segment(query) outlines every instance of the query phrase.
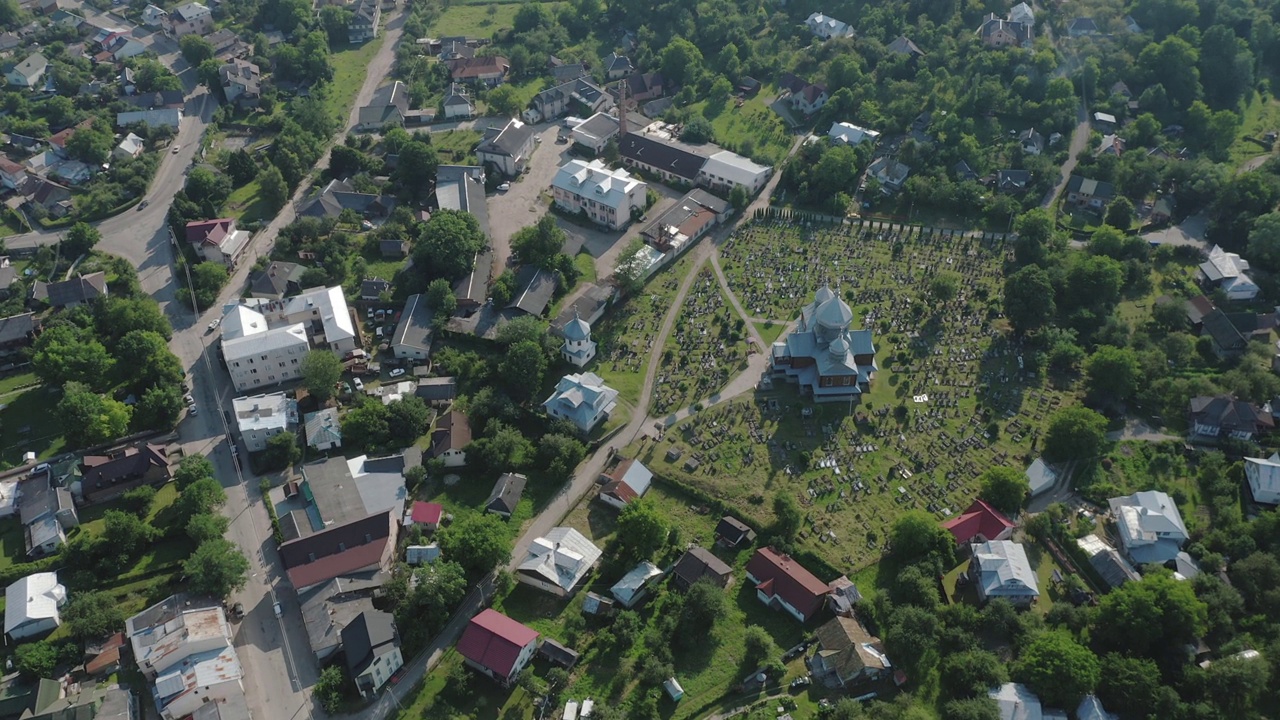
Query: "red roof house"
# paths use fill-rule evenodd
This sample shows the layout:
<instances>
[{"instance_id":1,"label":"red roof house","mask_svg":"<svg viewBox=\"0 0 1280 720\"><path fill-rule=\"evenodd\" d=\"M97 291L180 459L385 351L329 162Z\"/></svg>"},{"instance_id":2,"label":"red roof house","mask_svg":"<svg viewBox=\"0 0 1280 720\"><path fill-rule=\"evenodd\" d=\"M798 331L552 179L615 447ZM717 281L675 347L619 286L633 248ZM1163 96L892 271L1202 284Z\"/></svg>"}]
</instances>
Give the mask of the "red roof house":
<instances>
[{"instance_id":1,"label":"red roof house","mask_svg":"<svg viewBox=\"0 0 1280 720\"><path fill-rule=\"evenodd\" d=\"M235 231L235 218L216 219L188 222L185 227L186 238L188 242L198 246L206 244L218 245L228 235Z\"/></svg>"},{"instance_id":2,"label":"red roof house","mask_svg":"<svg viewBox=\"0 0 1280 720\"><path fill-rule=\"evenodd\" d=\"M503 685L509 685L535 654L538 644L538 632L492 609L487 609L471 619L456 647L468 665Z\"/></svg>"},{"instance_id":3,"label":"red roof house","mask_svg":"<svg viewBox=\"0 0 1280 720\"><path fill-rule=\"evenodd\" d=\"M746 568L748 579L755 584L758 599L772 608L784 610L801 622L809 621L822 606L829 587L791 557L780 553L771 548L761 548L753 555Z\"/></svg>"},{"instance_id":4,"label":"red roof house","mask_svg":"<svg viewBox=\"0 0 1280 720\"><path fill-rule=\"evenodd\" d=\"M952 533L958 545L965 546L973 542L1007 540L1012 534L1015 524L1004 515L980 499L976 499L962 514L944 523L943 527Z\"/></svg>"},{"instance_id":5,"label":"red roof house","mask_svg":"<svg viewBox=\"0 0 1280 720\"><path fill-rule=\"evenodd\" d=\"M443 506L437 503L425 502L418 501L413 504L410 517L411 523L416 524L424 525L429 529L435 529L439 526L443 513Z\"/></svg>"}]
</instances>

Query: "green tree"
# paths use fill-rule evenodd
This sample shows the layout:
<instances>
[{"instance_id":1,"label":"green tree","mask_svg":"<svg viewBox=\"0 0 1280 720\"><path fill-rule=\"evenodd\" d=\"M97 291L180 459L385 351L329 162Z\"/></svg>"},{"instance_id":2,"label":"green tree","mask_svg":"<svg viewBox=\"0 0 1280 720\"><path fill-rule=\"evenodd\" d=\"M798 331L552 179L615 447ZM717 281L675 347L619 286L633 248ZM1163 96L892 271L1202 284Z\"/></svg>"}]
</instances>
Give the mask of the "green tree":
<instances>
[{"instance_id":1,"label":"green tree","mask_svg":"<svg viewBox=\"0 0 1280 720\"><path fill-rule=\"evenodd\" d=\"M260 196L264 201L271 212L276 212L287 203L289 195L289 188L280 170L273 164L268 162L258 175L256 179L260 190Z\"/></svg>"},{"instance_id":2,"label":"green tree","mask_svg":"<svg viewBox=\"0 0 1280 720\"><path fill-rule=\"evenodd\" d=\"M728 602L722 589L704 577L692 585L685 595L672 640L679 646L689 649L712 642L714 626L728 614Z\"/></svg>"},{"instance_id":3,"label":"green tree","mask_svg":"<svg viewBox=\"0 0 1280 720\"><path fill-rule=\"evenodd\" d=\"M292 466L301 460L302 451L298 444L296 433L287 431L272 436L267 441L263 457L264 466L271 470L283 470Z\"/></svg>"},{"instance_id":4,"label":"green tree","mask_svg":"<svg viewBox=\"0 0 1280 720\"><path fill-rule=\"evenodd\" d=\"M335 386L340 380L342 372L342 364L335 354L326 350L311 350L302 361L301 372L303 383L309 394L315 397L322 404L334 395Z\"/></svg>"},{"instance_id":5,"label":"green tree","mask_svg":"<svg viewBox=\"0 0 1280 720\"><path fill-rule=\"evenodd\" d=\"M410 446L420 437L426 434L431 425L432 413L423 400L413 395L409 395L386 406L391 440L405 446Z\"/></svg>"},{"instance_id":6,"label":"green tree","mask_svg":"<svg viewBox=\"0 0 1280 720\"><path fill-rule=\"evenodd\" d=\"M472 270L476 253L485 247L487 241L474 216L469 213L445 209L435 212L423 226L418 242L414 245L413 254L415 266L423 269L429 278L440 277L453 280Z\"/></svg>"},{"instance_id":7,"label":"green tree","mask_svg":"<svg viewBox=\"0 0 1280 720\"><path fill-rule=\"evenodd\" d=\"M1028 493L1029 486L1025 474L1010 467L996 466L988 469L979 477L980 497L1001 512L1012 515L1020 511Z\"/></svg>"},{"instance_id":8,"label":"green tree","mask_svg":"<svg viewBox=\"0 0 1280 720\"><path fill-rule=\"evenodd\" d=\"M661 512L650 502L643 498L637 498L625 506L618 518L618 532L614 540L613 554L624 567L630 567L640 562L653 559L654 555L664 546L668 535L669 527Z\"/></svg>"},{"instance_id":9,"label":"green tree","mask_svg":"<svg viewBox=\"0 0 1280 720\"><path fill-rule=\"evenodd\" d=\"M1202 633L1207 623L1207 606L1197 598L1190 583L1175 580L1169 572L1155 572L1144 576L1141 581L1126 583L1103 596L1096 617L1092 635L1100 644L1134 655L1153 657L1155 653L1176 651Z\"/></svg>"},{"instance_id":10,"label":"green tree","mask_svg":"<svg viewBox=\"0 0 1280 720\"><path fill-rule=\"evenodd\" d=\"M1125 717L1147 717L1149 713L1159 717L1171 717L1170 713L1158 713L1161 684L1161 670L1153 659L1141 657L1130 657L1117 653L1102 656L1097 694L1107 708L1113 711L1123 713Z\"/></svg>"},{"instance_id":11,"label":"green tree","mask_svg":"<svg viewBox=\"0 0 1280 720\"><path fill-rule=\"evenodd\" d=\"M72 637L81 642L87 642L104 638L124 627L124 615L120 605L110 593L99 591L88 591L73 594L62 612L62 618L66 623Z\"/></svg>"},{"instance_id":12,"label":"green tree","mask_svg":"<svg viewBox=\"0 0 1280 720\"><path fill-rule=\"evenodd\" d=\"M793 539L803 526L804 518L802 511L793 497L787 491L782 491L775 495L773 502L773 508L775 519L770 531L778 537L787 540Z\"/></svg>"},{"instance_id":13,"label":"green tree","mask_svg":"<svg viewBox=\"0 0 1280 720\"><path fill-rule=\"evenodd\" d=\"M523 108L519 91L513 84L502 84L488 91L485 95L485 100L493 114L502 117L515 117L519 116Z\"/></svg>"},{"instance_id":14,"label":"green tree","mask_svg":"<svg viewBox=\"0 0 1280 720\"><path fill-rule=\"evenodd\" d=\"M184 563L183 569L187 579L187 587L194 593L205 594L218 598L223 598L242 587L246 581L249 563L237 546L221 537L203 542Z\"/></svg>"},{"instance_id":15,"label":"green tree","mask_svg":"<svg viewBox=\"0 0 1280 720\"><path fill-rule=\"evenodd\" d=\"M208 262L200 262L190 269L191 283L194 289L194 295L186 288L180 288L179 293L189 304L194 299L196 307L201 311L209 309L216 303L219 292L229 279L229 275L226 266L220 263Z\"/></svg>"},{"instance_id":16,"label":"green tree","mask_svg":"<svg viewBox=\"0 0 1280 720\"><path fill-rule=\"evenodd\" d=\"M1272 272L1280 271L1280 212L1271 212L1257 217L1254 221L1248 235L1247 251L1251 265Z\"/></svg>"},{"instance_id":17,"label":"green tree","mask_svg":"<svg viewBox=\"0 0 1280 720\"><path fill-rule=\"evenodd\" d=\"M214 467L212 463L207 457L197 454L185 455L179 462L173 474L175 483L180 493L197 481L214 477Z\"/></svg>"},{"instance_id":18,"label":"green tree","mask_svg":"<svg viewBox=\"0 0 1280 720\"><path fill-rule=\"evenodd\" d=\"M124 381L136 388L151 388L167 386L178 386L184 375L180 360L171 351L165 338L156 332L148 330L133 330L120 339L115 352L117 362L116 368Z\"/></svg>"},{"instance_id":19,"label":"green tree","mask_svg":"<svg viewBox=\"0 0 1280 720\"><path fill-rule=\"evenodd\" d=\"M1046 704L1058 707L1075 707L1083 696L1092 692L1100 680L1100 665L1098 659L1091 650L1076 642L1068 631L1052 630L1038 633L1022 652L1013 668L1013 676L1028 685Z\"/></svg>"},{"instance_id":20,"label":"green tree","mask_svg":"<svg viewBox=\"0 0 1280 720\"><path fill-rule=\"evenodd\" d=\"M13 656L14 666L27 680L51 679L58 660L58 652L56 647L45 641L17 644Z\"/></svg>"},{"instance_id":21,"label":"green tree","mask_svg":"<svg viewBox=\"0 0 1280 720\"><path fill-rule=\"evenodd\" d=\"M435 318L438 323L443 323L454 314L457 308L457 298L449 281L443 278L437 278L428 285L426 298L428 307L435 313Z\"/></svg>"},{"instance_id":22,"label":"green tree","mask_svg":"<svg viewBox=\"0 0 1280 720\"><path fill-rule=\"evenodd\" d=\"M199 204L209 215L217 215L230 196L232 186L229 178L208 168L198 166L191 169L188 173L184 189L187 196Z\"/></svg>"},{"instance_id":23,"label":"green tree","mask_svg":"<svg viewBox=\"0 0 1280 720\"><path fill-rule=\"evenodd\" d=\"M423 196L434 184L438 162L437 154L434 147L428 142L415 139L404 145L399 153L396 167L392 175L392 180L403 189L409 199L415 200Z\"/></svg>"},{"instance_id":24,"label":"green tree","mask_svg":"<svg viewBox=\"0 0 1280 720\"><path fill-rule=\"evenodd\" d=\"M77 222L68 230L63 239L64 249L69 257L76 257L89 252L101 239L101 234L97 229L83 222Z\"/></svg>"},{"instance_id":25,"label":"green tree","mask_svg":"<svg viewBox=\"0 0 1280 720\"><path fill-rule=\"evenodd\" d=\"M471 446L483 467L495 472L505 472L524 469L528 464L534 452L532 445L519 430L496 420L490 420L486 425L484 437L474 441Z\"/></svg>"},{"instance_id":26,"label":"green tree","mask_svg":"<svg viewBox=\"0 0 1280 720\"><path fill-rule=\"evenodd\" d=\"M336 713L342 704L343 688L345 681L343 671L339 665L333 664L322 670L314 687L313 693L327 713Z\"/></svg>"},{"instance_id":27,"label":"green tree","mask_svg":"<svg viewBox=\"0 0 1280 720\"><path fill-rule=\"evenodd\" d=\"M207 477L193 482L180 492L174 506L181 524L184 525L198 515L212 512L226 502L226 494L219 482L211 477Z\"/></svg>"},{"instance_id":28,"label":"green tree","mask_svg":"<svg viewBox=\"0 0 1280 720\"><path fill-rule=\"evenodd\" d=\"M186 529L187 534L198 546L209 540L221 538L225 535L229 524L228 518L220 513L203 513L193 517L188 521Z\"/></svg>"},{"instance_id":29,"label":"green tree","mask_svg":"<svg viewBox=\"0 0 1280 720\"><path fill-rule=\"evenodd\" d=\"M949 271L938 272L929 282L929 295L931 299L940 304L945 304L951 301L958 295L961 277L956 273Z\"/></svg>"},{"instance_id":30,"label":"green tree","mask_svg":"<svg viewBox=\"0 0 1280 720\"><path fill-rule=\"evenodd\" d=\"M63 398L59 402L56 409L57 416L63 424L64 433L69 444L75 447L98 445L121 437L127 434L132 411L130 407L119 401L99 395L83 384L75 381L68 381L64 386Z\"/></svg>"},{"instance_id":31,"label":"green tree","mask_svg":"<svg viewBox=\"0 0 1280 720\"><path fill-rule=\"evenodd\" d=\"M115 143L113 136L109 129L100 128L96 125L78 131L67 140L65 147L68 155L87 164L94 165L101 165L109 160Z\"/></svg>"},{"instance_id":32,"label":"green tree","mask_svg":"<svg viewBox=\"0 0 1280 720\"><path fill-rule=\"evenodd\" d=\"M341 423L343 442L347 447L368 449L381 447L389 441L391 432L389 410L378 401L370 398L358 398L353 401L351 409L342 417Z\"/></svg>"},{"instance_id":33,"label":"green tree","mask_svg":"<svg viewBox=\"0 0 1280 720\"><path fill-rule=\"evenodd\" d=\"M750 196L745 186L739 185L734 185L729 194L729 200L731 204L736 210L741 211L746 208L750 201Z\"/></svg>"},{"instance_id":34,"label":"green tree","mask_svg":"<svg viewBox=\"0 0 1280 720\"><path fill-rule=\"evenodd\" d=\"M577 466L585 457L586 449L582 442L571 436L557 433L547 433L542 436L538 443L535 466L541 469L546 476L554 480L561 481L570 477Z\"/></svg>"},{"instance_id":35,"label":"green tree","mask_svg":"<svg viewBox=\"0 0 1280 720\"><path fill-rule=\"evenodd\" d=\"M624 295L634 294L642 288L647 268L643 262L647 246L640 238L634 238L618 257L614 272L614 281Z\"/></svg>"},{"instance_id":36,"label":"green tree","mask_svg":"<svg viewBox=\"0 0 1280 720\"><path fill-rule=\"evenodd\" d=\"M500 377L507 379L508 391L513 398L519 401L526 401L539 392L547 364L547 355L540 344L530 340L522 340L509 347L498 367Z\"/></svg>"},{"instance_id":37,"label":"green tree","mask_svg":"<svg viewBox=\"0 0 1280 720\"><path fill-rule=\"evenodd\" d=\"M149 485L142 485L125 492L121 497L127 510L142 519L146 519L157 494L156 488Z\"/></svg>"},{"instance_id":38,"label":"green tree","mask_svg":"<svg viewBox=\"0 0 1280 720\"><path fill-rule=\"evenodd\" d=\"M774 639L765 628L757 625L748 625L744 631L744 654L742 664L745 669L752 672L768 661L779 658L782 653Z\"/></svg>"},{"instance_id":39,"label":"green tree","mask_svg":"<svg viewBox=\"0 0 1280 720\"><path fill-rule=\"evenodd\" d=\"M330 44L336 46L344 46L348 40L349 25L353 17L352 12L344 7L328 5L321 8L319 14L320 25L325 30Z\"/></svg>"},{"instance_id":40,"label":"green tree","mask_svg":"<svg viewBox=\"0 0 1280 720\"><path fill-rule=\"evenodd\" d=\"M903 514L893 523L891 531L892 552L906 563L924 559L950 559L954 554L954 540L950 533L941 527L931 515L923 511L913 510Z\"/></svg>"},{"instance_id":41,"label":"green tree","mask_svg":"<svg viewBox=\"0 0 1280 720\"><path fill-rule=\"evenodd\" d=\"M675 85L684 85L697 78L702 71L703 59L701 51L691 42L681 37L673 37L660 54L660 67L665 80Z\"/></svg>"},{"instance_id":42,"label":"green tree","mask_svg":"<svg viewBox=\"0 0 1280 720\"><path fill-rule=\"evenodd\" d=\"M1040 264L1044 262L1053 238L1054 220L1045 209L1035 208L1018 217L1015 226L1015 256L1019 264Z\"/></svg>"},{"instance_id":43,"label":"green tree","mask_svg":"<svg viewBox=\"0 0 1280 720\"><path fill-rule=\"evenodd\" d=\"M1087 359L1084 366L1087 391L1095 398L1104 402L1124 403L1135 394L1144 375L1138 356L1132 349L1102 345Z\"/></svg>"},{"instance_id":44,"label":"green tree","mask_svg":"<svg viewBox=\"0 0 1280 720\"><path fill-rule=\"evenodd\" d=\"M189 34L179 38L179 43L181 54L191 68L197 67L207 60L214 58L214 48L210 42L198 34Z\"/></svg>"},{"instance_id":45,"label":"green tree","mask_svg":"<svg viewBox=\"0 0 1280 720\"><path fill-rule=\"evenodd\" d=\"M47 328L35 341L31 360L33 372L46 384L57 386L76 380L83 379L92 383L94 387L105 388L110 380L113 361L104 346L81 329L68 323L60 323Z\"/></svg>"},{"instance_id":46,"label":"green tree","mask_svg":"<svg viewBox=\"0 0 1280 720\"><path fill-rule=\"evenodd\" d=\"M130 560L136 557L157 538L158 531L133 513L109 509L104 515L104 528L102 536L102 544L119 562L122 567Z\"/></svg>"},{"instance_id":47,"label":"green tree","mask_svg":"<svg viewBox=\"0 0 1280 720\"><path fill-rule=\"evenodd\" d=\"M974 649L946 655L939 667L942 686L949 696L956 698L965 698L983 695L990 688L999 686L1008 680L1005 666L995 654L985 650Z\"/></svg>"},{"instance_id":48,"label":"green tree","mask_svg":"<svg viewBox=\"0 0 1280 720\"><path fill-rule=\"evenodd\" d=\"M999 706L995 700L987 696L976 697L949 701L943 705L943 720L998 720L1002 717Z\"/></svg>"},{"instance_id":49,"label":"green tree","mask_svg":"<svg viewBox=\"0 0 1280 720\"><path fill-rule=\"evenodd\" d=\"M1006 277L1004 293L1004 310L1015 330L1020 333L1040 328L1053 317L1055 310L1053 286L1046 272L1038 266L1029 265Z\"/></svg>"},{"instance_id":50,"label":"green tree","mask_svg":"<svg viewBox=\"0 0 1280 720\"><path fill-rule=\"evenodd\" d=\"M541 217L536 224L522 228L513 235L511 241L511 249L522 263L536 266L546 269L552 269L554 259L560 254L566 240L566 236L553 215L547 214Z\"/></svg>"},{"instance_id":51,"label":"green tree","mask_svg":"<svg viewBox=\"0 0 1280 720\"><path fill-rule=\"evenodd\" d=\"M1133 204L1127 197L1121 196L1111 202L1106 209L1104 219L1105 224L1123 231L1131 227L1135 213Z\"/></svg>"},{"instance_id":52,"label":"green tree","mask_svg":"<svg viewBox=\"0 0 1280 720\"><path fill-rule=\"evenodd\" d=\"M257 163L246 150L241 149L229 154L227 172L234 187L240 187L249 183L258 176L259 170ZM342 146L335 146L335 153L346 148Z\"/></svg>"},{"instance_id":53,"label":"green tree","mask_svg":"<svg viewBox=\"0 0 1280 720\"><path fill-rule=\"evenodd\" d=\"M1096 412L1087 408L1077 406L1061 409L1050 417L1044 440L1044 454L1047 460L1057 462L1076 461L1091 462L1100 456L1104 445L1107 422L1105 418Z\"/></svg>"},{"instance_id":54,"label":"green tree","mask_svg":"<svg viewBox=\"0 0 1280 720\"><path fill-rule=\"evenodd\" d=\"M463 567L470 578L478 578L498 566L509 561L511 552L511 532L509 526L496 516L488 513L467 513L462 515L451 525L439 532L439 541L443 554Z\"/></svg>"},{"instance_id":55,"label":"green tree","mask_svg":"<svg viewBox=\"0 0 1280 720\"><path fill-rule=\"evenodd\" d=\"M172 386L157 386L146 389L135 406L132 416L132 423L135 429L143 429L165 431L175 428L185 406L182 395L178 387Z\"/></svg>"}]
</instances>

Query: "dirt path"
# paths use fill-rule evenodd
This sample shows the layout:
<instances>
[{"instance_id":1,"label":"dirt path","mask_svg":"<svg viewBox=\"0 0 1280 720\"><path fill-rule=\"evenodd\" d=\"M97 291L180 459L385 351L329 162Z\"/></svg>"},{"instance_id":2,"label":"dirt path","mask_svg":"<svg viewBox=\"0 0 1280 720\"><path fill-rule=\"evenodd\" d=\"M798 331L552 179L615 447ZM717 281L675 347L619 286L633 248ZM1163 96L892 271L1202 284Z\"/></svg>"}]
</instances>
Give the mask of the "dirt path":
<instances>
[{"instance_id":1,"label":"dirt path","mask_svg":"<svg viewBox=\"0 0 1280 720\"><path fill-rule=\"evenodd\" d=\"M1078 109L1078 123L1072 133L1067 159L1061 167L1059 179L1054 188L1042 199L1041 206L1047 209L1063 191L1068 183L1077 163L1077 155L1086 148L1090 137L1090 130L1087 106L1082 103Z\"/></svg>"}]
</instances>

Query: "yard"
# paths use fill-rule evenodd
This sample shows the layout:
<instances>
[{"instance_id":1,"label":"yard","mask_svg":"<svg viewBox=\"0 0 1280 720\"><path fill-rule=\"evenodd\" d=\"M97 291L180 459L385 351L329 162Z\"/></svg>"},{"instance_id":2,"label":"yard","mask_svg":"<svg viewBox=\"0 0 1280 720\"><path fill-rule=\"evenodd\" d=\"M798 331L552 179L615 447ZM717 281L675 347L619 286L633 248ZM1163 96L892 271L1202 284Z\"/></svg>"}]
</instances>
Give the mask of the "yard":
<instances>
[{"instance_id":1,"label":"yard","mask_svg":"<svg viewBox=\"0 0 1280 720\"><path fill-rule=\"evenodd\" d=\"M1228 161L1233 165L1238 165L1252 158L1273 153L1272 147L1266 142L1265 137L1269 132L1280 132L1280 100L1269 97L1265 98L1255 92L1249 99L1243 113L1243 120L1233 142L1228 151Z\"/></svg>"},{"instance_id":2,"label":"yard","mask_svg":"<svg viewBox=\"0 0 1280 720\"><path fill-rule=\"evenodd\" d=\"M55 407L60 397L60 390L44 386L40 386L21 393L4 397L0 409L0 426L3 430L4 439L0 444L0 464L7 466L19 465L25 452L35 452L39 459L46 459L66 450L59 421L51 409Z\"/></svg>"},{"instance_id":3,"label":"yard","mask_svg":"<svg viewBox=\"0 0 1280 720\"><path fill-rule=\"evenodd\" d=\"M356 96L364 83L369 64L378 51L385 39L385 34L379 34L377 38L358 47L347 49L332 53L330 60L334 70L334 76L324 100L331 117L336 119L345 126Z\"/></svg>"},{"instance_id":4,"label":"yard","mask_svg":"<svg viewBox=\"0 0 1280 720\"><path fill-rule=\"evenodd\" d=\"M769 165L777 165L785 157L795 137L780 117L768 105L777 95L777 89L771 86L765 86L754 96L745 100L740 107L734 97L718 106L705 100L692 104L690 108L703 113L712 124L716 144L732 151Z\"/></svg>"},{"instance_id":5,"label":"yard","mask_svg":"<svg viewBox=\"0 0 1280 720\"><path fill-rule=\"evenodd\" d=\"M433 31L439 36L491 37L499 28L510 28L521 3L475 5L465 4L453 4L447 7L433 26Z\"/></svg>"},{"instance_id":6,"label":"yard","mask_svg":"<svg viewBox=\"0 0 1280 720\"><path fill-rule=\"evenodd\" d=\"M444 164L452 164L473 165L477 162L474 154L474 150L481 140L481 133L473 130L449 130L442 132L431 133L430 138L432 144L435 148L440 162Z\"/></svg>"}]
</instances>

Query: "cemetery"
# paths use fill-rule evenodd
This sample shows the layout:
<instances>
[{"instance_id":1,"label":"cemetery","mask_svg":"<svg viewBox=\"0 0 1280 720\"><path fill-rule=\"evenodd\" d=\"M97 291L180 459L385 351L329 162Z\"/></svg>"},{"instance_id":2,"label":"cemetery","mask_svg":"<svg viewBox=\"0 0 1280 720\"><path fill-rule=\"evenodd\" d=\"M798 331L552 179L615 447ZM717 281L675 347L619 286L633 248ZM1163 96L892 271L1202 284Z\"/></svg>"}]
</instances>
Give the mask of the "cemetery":
<instances>
[{"instance_id":1,"label":"cemetery","mask_svg":"<svg viewBox=\"0 0 1280 720\"><path fill-rule=\"evenodd\" d=\"M650 414L659 416L694 404L710 396L746 367L747 348L743 319L735 317L711 269L705 266L698 274L684 301L672 333L668 337L657 373Z\"/></svg>"}]
</instances>

